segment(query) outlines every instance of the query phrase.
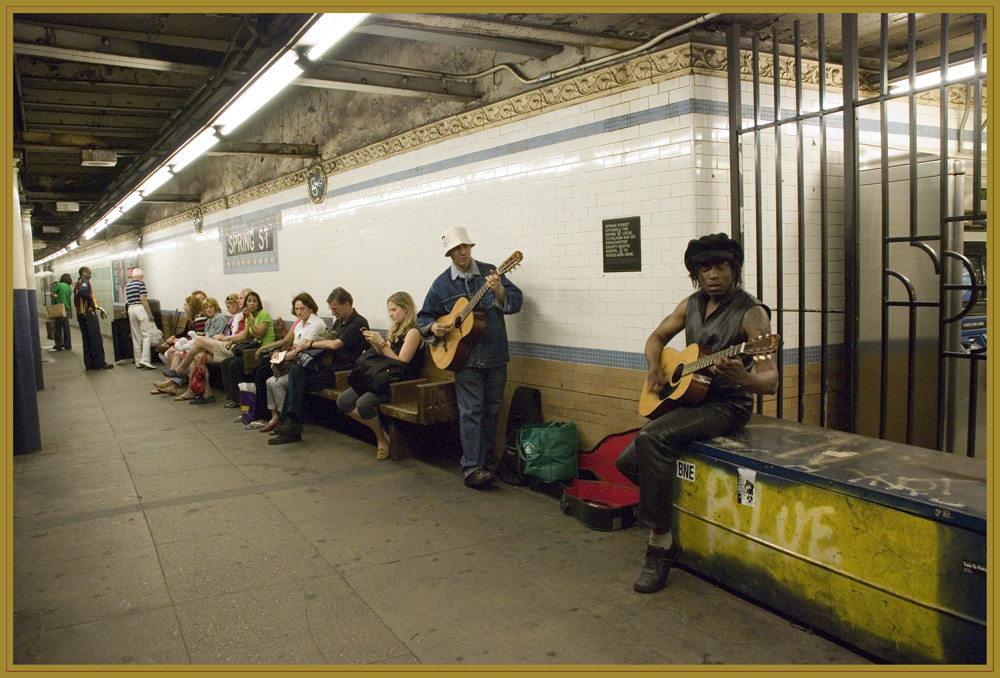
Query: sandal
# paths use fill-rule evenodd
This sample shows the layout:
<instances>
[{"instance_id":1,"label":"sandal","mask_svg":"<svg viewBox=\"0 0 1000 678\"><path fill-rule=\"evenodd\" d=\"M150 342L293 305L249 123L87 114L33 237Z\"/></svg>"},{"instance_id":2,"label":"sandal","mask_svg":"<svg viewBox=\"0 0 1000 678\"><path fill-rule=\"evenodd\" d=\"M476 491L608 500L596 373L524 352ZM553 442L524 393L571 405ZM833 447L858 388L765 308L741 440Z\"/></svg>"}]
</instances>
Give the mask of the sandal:
<instances>
[{"instance_id":1,"label":"sandal","mask_svg":"<svg viewBox=\"0 0 1000 678\"><path fill-rule=\"evenodd\" d=\"M268 424L262 421L258 420L244 426L245 430L257 430L262 428Z\"/></svg>"},{"instance_id":2,"label":"sandal","mask_svg":"<svg viewBox=\"0 0 1000 678\"><path fill-rule=\"evenodd\" d=\"M175 401L188 401L193 400L197 396L190 397L178 396L173 399Z\"/></svg>"},{"instance_id":3,"label":"sandal","mask_svg":"<svg viewBox=\"0 0 1000 678\"><path fill-rule=\"evenodd\" d=\"M273 423L269 422L259 429L261 433L267 433L273 431L281 422L277 422Z\"/></svg>"}]
</instances>

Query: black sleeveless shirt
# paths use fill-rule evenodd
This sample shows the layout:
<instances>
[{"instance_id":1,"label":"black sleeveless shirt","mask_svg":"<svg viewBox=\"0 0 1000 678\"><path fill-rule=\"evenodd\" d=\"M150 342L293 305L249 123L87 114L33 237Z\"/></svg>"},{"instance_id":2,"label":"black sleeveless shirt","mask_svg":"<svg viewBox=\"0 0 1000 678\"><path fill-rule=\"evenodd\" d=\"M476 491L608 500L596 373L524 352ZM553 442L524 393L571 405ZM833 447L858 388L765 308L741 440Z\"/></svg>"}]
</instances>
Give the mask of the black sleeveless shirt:
<instances>
[{"instance_id":1,"label":"black sleeveless shirt","mask_svg":"<svg viewBox=\"0 0 1000 678\"><path fill-rule=\"evenodd\" d=\"M422 341L411 360L407 365L405 372L402 379L407 380L419 378L426 351ZM394 342L390 342L390 346L394 353L398 356L404 344L406 333L404 332L402 336Z\"/></svg>"},{"instance_id":2,"label":"black sleeveless shirt","mask_svg":"<svg viewBox=\"0 0 1000 678\"><path fill-rule=\"evenodd\" d=\"M689 297L685 317L685 344L698 344L705 353L712 354L749 339L741 329L742 318L748 309L761 305L770 317L770 309L756 298L741 287L737 287L722 300L712 315L705 320L705 315L709 296L705 291L699 291ZM742 387L716 375L712 381L705 400L718 401L723 400L743 409L748 413L752 411L755 397ZM745 369L750 372L753 361L751 356L741 356Z\"/></svg>"}]
</instances>

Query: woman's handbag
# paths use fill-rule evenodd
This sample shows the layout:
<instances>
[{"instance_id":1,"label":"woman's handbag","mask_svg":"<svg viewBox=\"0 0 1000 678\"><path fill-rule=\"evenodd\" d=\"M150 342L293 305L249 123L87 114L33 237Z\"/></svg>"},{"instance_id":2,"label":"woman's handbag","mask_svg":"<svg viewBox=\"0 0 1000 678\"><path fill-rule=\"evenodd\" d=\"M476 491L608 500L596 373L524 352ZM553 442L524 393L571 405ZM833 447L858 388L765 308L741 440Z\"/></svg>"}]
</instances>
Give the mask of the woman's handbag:
<instances>
[{"instance_id":1,"label":"woman's handbag","mask_svg":"<svg viewBox=\"0 0 1000 678\"><path fill-rule=\"evenodd\" d=\"M380 394L387 394L390 383L397 381L405 375L409 363L392 358L387 357L370 348L365 351L356 361L348 377L348 383L357 395L370 392Z\"/></svg>"},{"instance_id":2,"label":"woman's handbag","mask_svg":"<svg viewBox=\"0 0 1000 678\"><path fill-rule=\"evenodd\" d=\"M524 462L524 473L545 482L576 479L578 470L577 459L577 428L574 422L549 422L540 424L529 424L522 427L520 434L520 454Z\"/></svg>"},{"instance_id":3,"label":"woman's handbag","mask_svg":"<svg viewBox=\"0 0 1000 678\"><path fill-rule=\"evenodd\" d=\"M260 342L255 339L253 340L244 340L234 343L231 348L233 355L238 356L242 355L247 350L255 350L261 346Z\"/></svg>"},{"instance_id":4,"label":"woman's handbag","mask_svg":"<svg viewBox=\"0 0 1000 678\"><path fill-rule=\"evenodd\" d=\"M207 379L207 373L205 367L198 367L193 372L189 381L189 389L197 395L203 395L205 391L205 387Z\"/></svg>"}]
</instances>

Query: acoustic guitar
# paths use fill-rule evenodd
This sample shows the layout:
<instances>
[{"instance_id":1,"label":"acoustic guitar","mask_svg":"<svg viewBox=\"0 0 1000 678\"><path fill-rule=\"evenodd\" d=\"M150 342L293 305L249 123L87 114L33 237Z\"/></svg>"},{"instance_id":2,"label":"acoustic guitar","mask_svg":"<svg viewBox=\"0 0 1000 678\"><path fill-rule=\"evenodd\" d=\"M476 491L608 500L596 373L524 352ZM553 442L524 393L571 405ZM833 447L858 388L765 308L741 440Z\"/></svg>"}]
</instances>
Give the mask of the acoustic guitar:
<instances>
[{"instance_id":1,"label":"acoustic guitar","mask_svg":"<svg viewBox=\"0 0 1000 678\"><path fill-rule=\"evenodd\" d=\"M692 344L680 351L665 346L661 353L660 364L669 381L657 392L650 392L648 381L644 381L639 400L639 414L653 420L681 404L692 406L698 404L704 399L713 377L705 372L720 358L750 355L757 359L777 351L781 338L775 333L740 343L707 356L697 344Z\"/></svg>"},{"instance_id":2,"label":"acoustic guitar","mask_svg":"<svg viewBox=\"0 0 1000 678\"><path fill-rule=\"evenodd\" d=\"M436 366L441 369L457 370L463 366L468 356L469 347L483 333L486 323L483 311L475 311L476 306L489 289L485 283L470 299L463 297L458 299L452 309L448 314L438 318L437 322L449 327L447 333L430 346L431 357ZM512 270L521 263L523 256L520 251L516 251L496 269L498 274L503 274Z\"/></svg>"}]
</instances>

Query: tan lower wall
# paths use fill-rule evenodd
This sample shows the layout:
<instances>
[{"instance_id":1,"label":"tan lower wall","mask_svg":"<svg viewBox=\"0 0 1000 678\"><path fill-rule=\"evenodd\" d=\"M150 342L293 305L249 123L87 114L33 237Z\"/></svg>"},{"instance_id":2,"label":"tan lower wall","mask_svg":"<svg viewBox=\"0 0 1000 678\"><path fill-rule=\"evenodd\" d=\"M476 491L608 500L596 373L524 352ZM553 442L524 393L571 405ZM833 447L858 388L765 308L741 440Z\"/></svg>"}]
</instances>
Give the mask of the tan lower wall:
<instances>
[{"instance_id":1,"label":"tan lower wall","mask_svg":"<svg viewBox=\"0 0 1000 678\"><path fill-rule=\"evenodd\" d=\"M644 370L613 368L530 358L513 357L509 365L505 401L498 426L497 451L503 448L506 426L507 408L515 388L522 385L537 388L541 393L543 421L576 421L579 433L579 449L588 451L607 435L641 427L647 420L638 413L638 398L645 374ZM820 425L820 364L806 365L805 396L803 423ZM798 366L786 366L783 371L783 418L797 420ZM828 377L829 427L836 427L836 414L839 391L839 364L830 364ZM769 396L764 399L764 414L775 417L777 397Z\"/></svg>"}]
</instances>

